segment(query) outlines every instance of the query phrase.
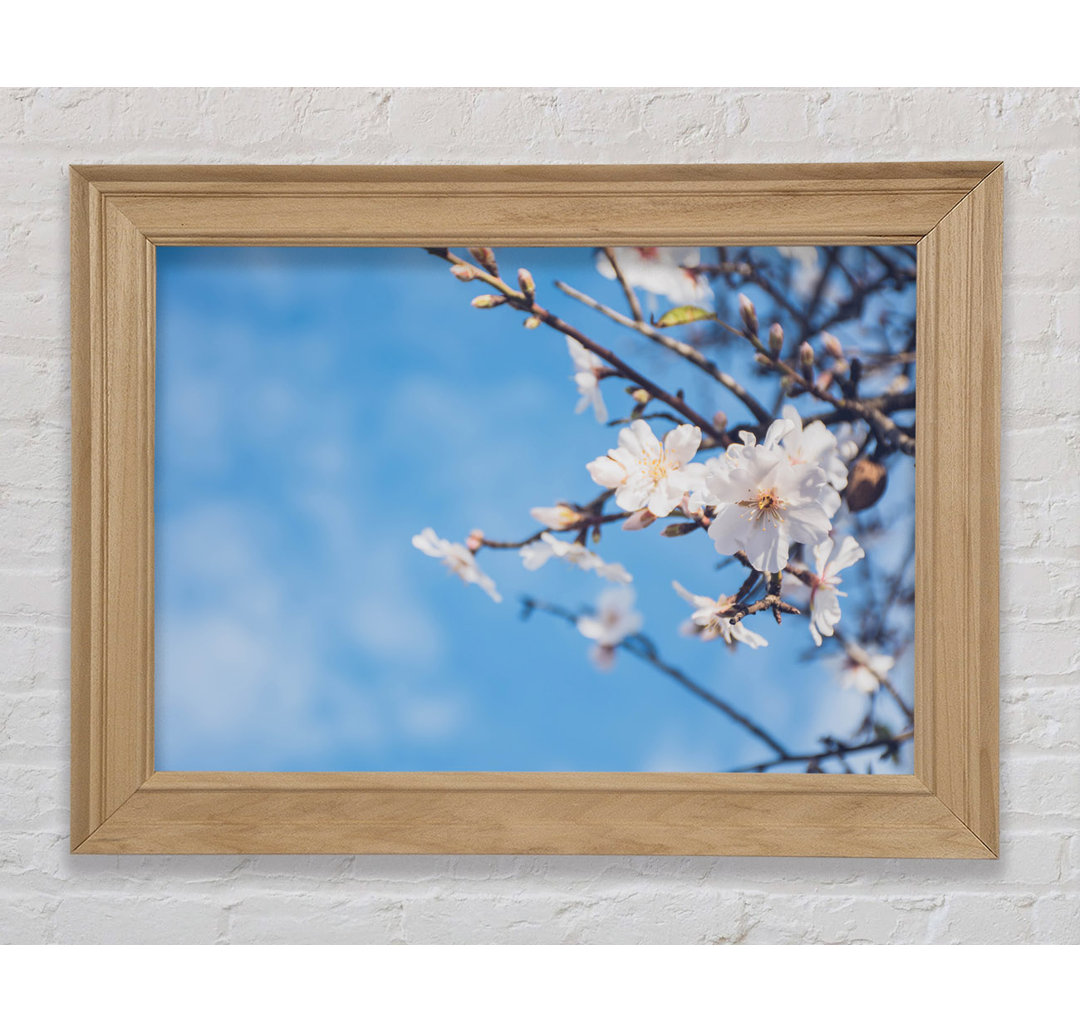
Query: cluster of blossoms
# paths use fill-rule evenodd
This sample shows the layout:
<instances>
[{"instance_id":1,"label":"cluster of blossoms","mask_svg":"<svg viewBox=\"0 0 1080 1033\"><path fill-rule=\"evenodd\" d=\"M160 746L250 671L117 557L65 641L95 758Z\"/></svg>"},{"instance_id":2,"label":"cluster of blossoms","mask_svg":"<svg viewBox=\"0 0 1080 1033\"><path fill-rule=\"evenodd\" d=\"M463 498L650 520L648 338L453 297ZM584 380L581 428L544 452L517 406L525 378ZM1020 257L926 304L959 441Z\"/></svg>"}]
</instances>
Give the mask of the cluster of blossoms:
<instances>
[{"instance_id":1,"label":"cluster of blossoms","mask_svg":"<svg viewBox=\"0 0 1080 1033\"><path fill-rule=\"evenodd\" d=\"M807 573L811 586L811 632L818 646L839 620L840 572L863 556L863 551L850 536L834 551L831 522L841 505L840 492L847 484L847 463L853 456L855 445L841 442L819 420L805 426L794 406L787 406L767 430L763 442L747 431L720 456L694 463L702 432L690 424L679 425L660 441L645 420L637 420L619 433L617 447L586 465L595 483L614 491L615 503L628 512L664 517L679 509L703 523L717 551L725 555L741 554L754 569L769 576L786 570L792 545L799 544L813 550L817 570ZM702 638L723 637L726 642L741 641L755 648L767 644L763 638L732 622L734 598L696 596L676 584L676 591L696 608L692 620Z\"/></svg>"},{"instance_id":2,"label":"cluster of blossoms","mask_svg":"<svg viewBox=\"0 0 1080 1033\"><path fill-rule=\"evenodd\" d=\"M492 578L481 571L475 559L475 549L470 549L468 545L453 543L438 537L434 530L429 527L412 537L412 544L426 555L441 560L448 569L463 579L466 583L479 585L495 602L503 601Z\"/></svg>"},{"instance_id":3,"label":"cluster of blossoms","mask_svg":"<svg viewBox=\"0 0 1080 1033\"><path fill-rule=\"evenodd\" d=\"M850 434L837 436L820 420L805 425L795 406L788 404L767 428L763 440L746 430L720 454L697 461L703 431L692 422L678 425L659 440L646 419L637 418L619 431L616 447L586 465L594 482L612 493L616 505L628 515L622 527L634 531L677 512L692 523L670 528L675 535L704 527L717 553L736 557L766 579L771 594L763 603L798 612L778 599L782 573L791 571L809 590L809 631L817 647L832 635L841 618L841 573L865 556L862 548L851 535L839 540L834 530L843 491L858 493L858 465L849 486L849 466L860 449ZM634 608L631 574L619 563L608 563L584 544L588 530L609 521L590 510L563 504L531 509L531 515L548 529L516 545L489 542L476 530L461 544L446 542L429 527L412 539L415 546L499 602L494 582L477 566L476 553L484 546L517 548L525 570L535 571L555 558L617 584L600 595L594 611L576 620L580 633L595 643L593 657L601 667L610 667L617 646L640 631L643 617ZM711 303L713 294L698 248L620 247L597 252L597 268L604 277L667 299L678 307ZM733 649L738 643L755 650L769 643L741 621L751 611L738 595L700 596L672 581L673 589L693 610L682 631L703 641L721 639ZM599 424L608 422L608 410L600 388L601 380L616 373L575 337L565 336L581 413L591 408ZM891 657L873 655L842 641L843 647L841 682L864 693L876 691L895 661ZM818 280L818 249L793 248L788 250L799 284ZM751 334L757 332L757 318L751 301L740 295L740 313ZM813 364L813 349L803 344L810 357L800 360L808 370ZM521 273L522 290L530 289L531 277ZM793 547L804 563L790 566ZM576 532L576 540L559 539L563 532ZM493 271L493 257L483 265ZM743 591L753 591L752 578ZM535 316L526 325L539 325Z\"/></svg>"},{"instance_id":4,"label":"cluster of blossoms","mask_svg":"<svg viewBox=\"0 0 1080 1033\"><path fill-rule=\"evenodd\" d=\"M576 622L578 630L586 638L594 641L593 659L601 669L610 669L614 660L614 651L624 640L638 633L643 625L642 615L634 609L635 595L632 589L621 587L606 590L600 594L594 613L581 616Z\"/></svg>"},{"instance_id":5,"label":"cluster of blossoms","mask_svg":"<svg viewBox=\"0 0 1080 1033\"><path fill-rule=\"evenodd\" d=\"M569 542L558 539L548 532L544 532L537 541L522 547L519 553L525 568L530 571L538 569L553 557L561 559L583 570L595 572L600 577L617 583L626 584L632 581L631 575L621 564L604 562L599 556L582 545L575 542Z\"/></svg>"},{"instance_id":6,"label":"cluster of blossoms","mask_svg":"<svg viewBox=\"0 0 1080 1033\"><path fill-rule=\"evenodd\" d=\"M713 291L707 279L700 270L701 260L699 247L615 247L613 253L626 282L655 296L665 296L673 305L702 304L713 300ZM606 279L616 279L616 271L603 251L597 254L597 269Z\"/></svg>"},{"instance_id":7,"label":"cluster of blossoms","mask_svg":"<svg viewBox=\"0 0 1080 1033\"><path fill-rule=\"evenodd\" d=\"M840 442L820 421L804 426L794 406L787 406L760 442L747 431L721 455L694 463L702 438L700 429L690 424L679 425L659 440L647 422L639 419L619 432L617 447L586 465L595 483L614 491L615 502L640 526L679 510L703 523L718 553L744 556L750 566L767 576L786 570L792 545L801 544L813 553L814 568L803 573L810 588L810 633L818 647L840 621L841 572L863 557L863 550L850 535L838 544L832 536L832 519L838 510L854 445ZM581 543L561 540L551 533L578 527L583 513L565 504L532 509L533 517L550 528L518 550L525 569L535 571L554 558L624 586L633 580L622 564L607 563ZM694 594L675 581L674 590L695 609L682 630L707 642L719 638L732 647L738 642L755 649L767 645L766 638L735 621L735 596L713 597ZM610 591L601 596L595 616L580 618L581 633L597 642L596 658L608 667L614 646L640 629L641 617L632 609L633 593ZM476 584L497 602L501 599L491 578L480 570L474 555L484 541L477 531L463 544L446 542L429 527L413 538L413 544L427 555L437 558L467 583ZM856 661L855 672L877 685L880 672Z\"/></svg>"},{"instance_id":8,"label":"cluster of blossoms","mask_svg":"<svg viewBox=\"0 0 1080 1033\"><path fill-rule=\"evenodd\" d=\"M605 370L604 366L597 358L575 339L567 336L566 340L571 360L575 370L573 377L580 396L575 412L579 414L585 411L589 406L593 407L597 421L602 424L608 420L608 412L602 395L599 388L599 382Z\"/></svg>"},{"instance_id":9,"label":"cluster of blossoms","mask_svg":"<svg viewBox=\"0 0 1080 1033\"><path fill-rule=\"evenodd\" d=\"M675 580L671 585L682 599L695 608L690 618L682 627L683 634L697 637L704 641L711 641L720 637L731 647L737 642L742 642L754 650L769 643L765 638L740 623L732 624L730 619L734 614L735 596L721 596L717 599L691 593Z\"/></svg>"}]
</instances>

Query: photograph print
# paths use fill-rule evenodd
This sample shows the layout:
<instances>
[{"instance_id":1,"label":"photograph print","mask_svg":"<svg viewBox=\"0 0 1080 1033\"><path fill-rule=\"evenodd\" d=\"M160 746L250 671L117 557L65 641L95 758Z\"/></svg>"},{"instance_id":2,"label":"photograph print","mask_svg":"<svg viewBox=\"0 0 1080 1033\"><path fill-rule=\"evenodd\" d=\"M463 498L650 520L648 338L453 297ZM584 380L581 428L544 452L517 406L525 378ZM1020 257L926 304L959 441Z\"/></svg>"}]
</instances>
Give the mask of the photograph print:
<instances>
[{"instance_id":1,"label":"photograph print","mask_svg":"<svg viewBox=\"0 0 1080 1033\"><path fill-rule=\"evenodd\" d=\"M909 773L913 770L916 372L916 250L902 246L690 247L157 248L155 488L155 757L158 770L283 771L512 771Z\"/></svg>"}]
</instances>

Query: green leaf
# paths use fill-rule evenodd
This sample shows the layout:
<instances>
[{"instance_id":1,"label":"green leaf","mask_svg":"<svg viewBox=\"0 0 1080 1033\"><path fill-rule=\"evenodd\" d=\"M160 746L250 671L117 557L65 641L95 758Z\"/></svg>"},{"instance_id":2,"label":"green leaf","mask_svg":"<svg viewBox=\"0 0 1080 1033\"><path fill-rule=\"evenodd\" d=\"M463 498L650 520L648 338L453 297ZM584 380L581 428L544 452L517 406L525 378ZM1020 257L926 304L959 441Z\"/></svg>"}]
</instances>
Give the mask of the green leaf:
<instances>
[{"instance_id":1,"label":"green leaf","mask_svg":"<svg viewBox=\"0 0 1080 1033\"><path fill-rule=\"evenodd\" d=\"M659 318L655 323L656 327L665 328L716 318L714 313L693 305L683 305L670 310Z\"/></svg>"}]
</instances>

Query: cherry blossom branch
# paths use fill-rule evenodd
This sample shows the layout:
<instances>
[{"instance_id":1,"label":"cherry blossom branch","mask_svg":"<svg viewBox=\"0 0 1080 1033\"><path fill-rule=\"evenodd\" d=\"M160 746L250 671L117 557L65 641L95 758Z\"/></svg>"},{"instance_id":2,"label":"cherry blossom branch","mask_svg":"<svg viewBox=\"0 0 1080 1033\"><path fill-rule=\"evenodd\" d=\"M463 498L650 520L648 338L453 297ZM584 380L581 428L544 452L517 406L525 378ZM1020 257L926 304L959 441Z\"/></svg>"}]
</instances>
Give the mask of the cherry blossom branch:
<instances>
[{"instance_id":1,"label":"cherry blossom branch","mask_svg":"<svg viewBox=\"0 0 1080 1033\"><path fill-rule=\"evenodd\" d=\"M426 248L428 252L465 271L469 279L477 279L499 292L498 304L507 303L516 310L524 311L566 336L570 337L608 364L624 378L638 385L654 398L666 404L702 430L704 446L710 447L717 432L711 420L697 412L680 397L673 395L629 365L609 349L599 344L577 329L536 303L534 294L515 289L487 270L465 261L445 248Z\"/></svg>"},{"instance_id":2,"label":"cherry blossom branch","mask_svg":"<svg viewBox=\"0 0 1080 1033\"><path fill-rule=\"evenodd\" d=\"M565 527L554 528L544 527L528 537L518 541L501 541L489 539L485 537L480 539L479 545L484 548L512 550L522 548L539 540L543 534L558 534L570 532L580 533L592 528L618 521L625 521L628 515L625 511L606 514L592 515L586 512L581 512L581 519Z\"/></svg>"},{"instance_id":3,"label":"cherry blossom branch","mask_svg":"<svg viewBox=\"0 0 1080 1033\"><path fill-rule=\"evenodd\" d=\"M875 398L861 400L862 405L872 407L886 414L914 408L916 395L914 391L888 393ZM850 413L841 408L835 408L828 412L808 415L802 419L805 426L817 421L827 426L850 421L852 417ZM759 424L742 424L729 429L729 433L736 438L740 431L764 432L773 418L770 414L769 419Z\"/></svg>"},{"instance_id":4,"label":"cherry blossom branch","mask_svg":"<svg viewBox=\"0 0 1080 1033\"><path fill-rule=\"evenodd\" d=\"M803 612L796 607L784 601L778 593L769 592L761 599L751 604L741 604L734 607L734 611L728 622L734 625L741 622L746 617L767 610L771 610L777 624L781 623L783 613L799 615Z\"/></svg>"},{"instance_id":5,"label":"cherry blossom branch","mask_svg":"<svg viewBox=\"0 0 1080 1033\"><path fill-rule=\"evenodd\" d=\"M765 610L771 610L777 623L781 624L781 613L804 615L801 610L781 599L781 574L770 575L766 596L751 604L737 602L729 619L731 624L737 624L746 617ZM903 699L889 678L875 670L868 660L865 650L849 640L834 626L833 637L853 662L865 668L892 697L910 722L914 720L913 710ZM739 552L732 557L751 569L751 574L735 596L737 601L753 589L757 580L757 572L753 569L745 553ZM790 563L785 566L784 571L793 575L809 587L814 587L813 574L805 567L799 567Z\"/></svg>"},{"instance_id":6,"label":"cherry blossom branch","mask_svg":"<svg viewBox=\"0 0 1080 1033\"><path fill-rule=\"evenodd\" d=\"M913 721L914 717L913 710L904 700L889 678L877 671L867 662L868 658L866 653L861 646L851 642L838 628L833 628L833 636L851 660L866 669L890 695L903 712L909 721Z\"/></svg>"},{"instance_id":7,"label":"cherry blossom branch","mask_svg":"<svg viewBox=\"0 0 1080 1033\"><path fill-rule=\"evenodd\" d=\"M779 372L804 391L825 402L842 412L865 420L871 427L876 437L910 455L915 454L915 439L901 429L876 406L854 398L838 398L830 392L818 386L812 379L805 377L789 364L772 353L761 341L756 332L739 329L714 316L713 320L729 332L749 342L761 358L762 364Z\"/></svg>"},{"instance_id":8,"label":"cherry blossom branch","mask_svg":"<svg viewBox=\"0 0 1080 1033\"><path fill-rule=\"evenodd\" d=\"M758 763L733 769L734 773L751 772L763 772L773 767L789 763L807 763L811 771L824 760L843 758L855 753L881 749L886 750L886 756L898 749L901 744L913 739L914 730L909 728L892 736L880 736L870 741L857 744L846 743L835 740L824 740L836 743L830 748L814 753L778 757Z\"/></svg>"},{"instance_id":9,"label":"cherry blossom branch","mask_svg":"<svg viewBox=\"0 0 1080 1033\"><path fill-rule=\"evenodd\" d=\"M909 722L915 719L911 707L905 702L888 677L877 672L868 662L866 651L860 646L850 641L838 628L833 627L833 637L853 662L865 668L891 696L904 713ZM785 567L785 572L792 574L809 587L814 587L814 577L809 569L789 563ZM743 554L737 554L736 558L743 562L747 562ZM801 611L792 608L791 612L800 613ZM892 606L891 599L887 605ZM758 609L766 608L759 605ZM757 612L751 609L747 612Z\"/></svg>"},{"instance_id":10,"label":"cherry blossom branch","mask_svg":"<svg viewBox=\"0 0 1080 1033\"><path fill-rule=\"evenodd\" d=\"M625 294L633 318L636 323L644 323L644 317L640 304L634 291L625 278L612 247L604 247L603 251L613 270L615 275Z\"/></svg>"},{"instance_id":11,"label":"cherry blossom branch","mask_svg":"<svg viewBox=\"0 0 1080 1033\"><path fill-rule=\"evenodd\" d=\"M807 328L806 336L811 337L821 333L835 325L861 316L867 299L880 290L892 284L898 289L916 279L916 270L912 268L903 268L895 263L879 248L869 247L868 249L873 256L884 268L884 272L868 283L860 283L854 279L842 263L836 263L848 280L853 292L829 317Z\"/></svg>"},{"instance_id":12,"label":"cherry blossom branch","mask_svg":"<svg viewBox=\"0 0 1080 1033\"><path fill-rule=\"evenodd\" d=\"M681 356L714 379L738 398L761 424L771 422L772 418L770 411L733 378L691 345L664 334L642 319L630 319L562 281L555 281L555 286L572 298L599 312L620 325L635 330L644 336Z\"/></svg>"},{"instance_id":13,"label":"cherry blossom branch","mask_svg":"<svg viewBox=\"0 0 1080 1033\"><path fill-rule=\"evenodd\" d=\"M782 613L801 614L801 610L783 600L781 596L782 573L769 574L765 597L751 604L739 603L734 606L728 623L735 625L741 622L745 617L767 609L772 611L776 624L782 624ZM740 596L747 590L747 584L752 584L749 577L740 590ZM746 554L741 554L743 561Z\"/></svg>"},{"instance_id":14,"label":"cherry blossom branch","mask_svg":"<svg viewBox=\"0 0 1080 1033\"><path fill-rule=\"evenodd\" d=\"M764 743L777 754L777 762L784 761L791 757L790 753L772 736L749 718L723 699L694 681L682 671L664 661L653 643L643 635L639 634L625 639L615 647L627 652L665 674L696 696L722 712L729 718ZM522 601L523 608L522 617L527 618L535 611L548 613L576 626L579 616L560 606L526 596Z\"/></svg>"},{"instance_id":15,"label":"cherry blossom branch","mask_svg":"<svg viewBox=\"0 0 1080 1033\"><path fill-rule=\"evenodd\" d=\"M801 313L783 294L776 286L749 262L742 263L722 263L718 265L703 265L698 270L713 275L725 274L727 286L736 289L740 285L733 280L733 273L743 277L743 282L754 283L769 295L775 303L785 310L795 319L801 319Z\"/></svg>"}]
</instances>

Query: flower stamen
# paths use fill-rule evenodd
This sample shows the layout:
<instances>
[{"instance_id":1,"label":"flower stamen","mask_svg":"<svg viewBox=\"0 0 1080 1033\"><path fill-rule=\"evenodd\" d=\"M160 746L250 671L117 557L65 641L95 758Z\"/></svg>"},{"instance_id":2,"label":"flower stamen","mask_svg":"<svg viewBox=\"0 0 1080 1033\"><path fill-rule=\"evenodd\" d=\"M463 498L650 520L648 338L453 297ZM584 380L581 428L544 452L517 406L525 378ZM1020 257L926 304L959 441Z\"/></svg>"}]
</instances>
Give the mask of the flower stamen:
<instances>
[{"instance_id":1,"label":"flower stamen","mask_svg":"<svg viewBox=\"0 0 1080 1033\"><path fill-rule=\"evenodd\" d=\"M745 500L736 502L738 506L752 510L750 517L760 522L766 519L773 523L778 523L784 520L783 510L788 505L778 495L775 488L769 489L759 489L756 494Z\"/></svg>"}]
</instances>

